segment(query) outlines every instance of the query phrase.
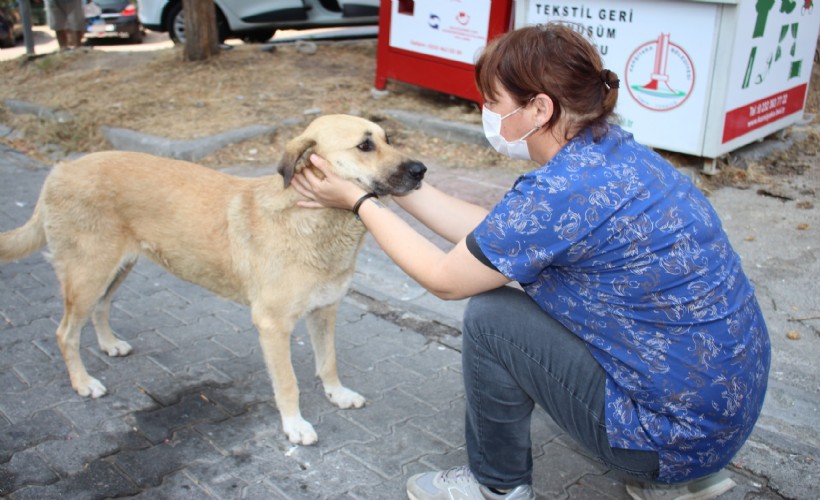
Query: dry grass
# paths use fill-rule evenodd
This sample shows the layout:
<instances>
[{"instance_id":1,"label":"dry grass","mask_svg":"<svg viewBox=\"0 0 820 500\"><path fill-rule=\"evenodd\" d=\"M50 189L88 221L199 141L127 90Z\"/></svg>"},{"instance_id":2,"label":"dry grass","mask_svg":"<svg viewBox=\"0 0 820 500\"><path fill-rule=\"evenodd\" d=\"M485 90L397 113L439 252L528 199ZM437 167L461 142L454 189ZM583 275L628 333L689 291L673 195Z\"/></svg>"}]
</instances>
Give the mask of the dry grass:
<instances>
[{"instance_id":1,"label":"dry grass","mask_svg":"<svg viewBox=\"0 0 820 500\"><path fill-rule=\"evenodd\" d=\"M254 124L280 124L297 119L291 130L285 127L272 137L263 137L225 148L202 162L213 167L252 163L271 163L278 157L283 142L294 135L316 113L352 113L382 122L397 144L454 166L467 167L471 164L507 166L506 160L489 150L449 143L406 128L386 118L380 110L386 109L423 110L444 119L480 124L480 110L473 103L392 81L388 95L375 99L371 92L375 73L376 41L321 43L316 54L305 54L295 45L281 46L272 52L262 51L258 46L240 45L205 63L182 62L181 49L131 53L85 50L74 53L49 55L27 63L17 60L0 63L4 83L0 90L0 100L19 99L70 113L75 119L70 125L56 124L30 116L12 114L0 108L0 121L22 132L25 144L15 144L30 152L41 150L38 144L59 144L64 151L96 151L111 148L101 133L101 125L126 128L160 136L181 139L200 137Z\"/></svg>"}]
</instances>

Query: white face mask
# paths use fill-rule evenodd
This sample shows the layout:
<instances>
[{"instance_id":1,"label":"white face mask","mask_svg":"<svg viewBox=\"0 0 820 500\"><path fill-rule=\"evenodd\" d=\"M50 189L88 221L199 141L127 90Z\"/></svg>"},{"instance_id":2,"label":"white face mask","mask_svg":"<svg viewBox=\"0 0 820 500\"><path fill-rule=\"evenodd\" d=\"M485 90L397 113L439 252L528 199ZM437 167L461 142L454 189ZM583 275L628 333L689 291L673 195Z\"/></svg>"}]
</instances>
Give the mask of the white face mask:
<instances>
[{"instance_id":1,"label":"white face mask","mask_svg":"<svg viewBox=\"0 0 820 500\"><path fill-rule=\"evenodd\" d=\"M527 160L531 160L527 143L525 139L541 127L534 127L522 137L517 140L511 142L506 140L501 134L501 121L524 108L522 106L503 116L490 110L485 106L482 107L482 116L483 128L485 136L491 145L496 151L513 159Z\"/></svg>"}]
</instances>

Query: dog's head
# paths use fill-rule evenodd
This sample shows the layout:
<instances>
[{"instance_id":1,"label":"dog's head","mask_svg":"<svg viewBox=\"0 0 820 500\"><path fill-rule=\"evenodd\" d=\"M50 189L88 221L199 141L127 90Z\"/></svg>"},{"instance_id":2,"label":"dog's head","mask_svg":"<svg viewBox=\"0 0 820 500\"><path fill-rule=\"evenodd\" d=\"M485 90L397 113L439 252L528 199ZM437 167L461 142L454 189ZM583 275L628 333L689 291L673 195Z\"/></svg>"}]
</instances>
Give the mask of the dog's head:
<instances>
[{"instance_id":1,"label":"dog's head","mask_svg":"<svg viewBox=\"0 0 820 500\"><path fill-rule=\"evenodd\" d=\"M309 157L312 152L324 158L331 164L335 174L356 183L369 192L374 192L379 195L401 195L418 188L427 169L421 162L411 159L389 144L385 131L376 123L359 117L348 115L326 115L317 118L297 137L288 142L278 167L278 171L284 178L284 186L288 186L295 172L309 164Z\"/></svg>"}]
</instances>

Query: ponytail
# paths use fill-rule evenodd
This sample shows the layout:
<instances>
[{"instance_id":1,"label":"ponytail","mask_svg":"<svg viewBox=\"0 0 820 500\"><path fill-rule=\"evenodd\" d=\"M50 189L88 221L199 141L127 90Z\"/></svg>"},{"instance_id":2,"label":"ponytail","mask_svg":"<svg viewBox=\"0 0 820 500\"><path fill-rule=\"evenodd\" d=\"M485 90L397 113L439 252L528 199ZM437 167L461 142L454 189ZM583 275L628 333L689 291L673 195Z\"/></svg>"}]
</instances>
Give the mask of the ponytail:
<instances>
[{"instance_id":1,"label":"ponytail","mask_svg":"<svg viewBox=\"0 0 820 500\"><path fill-rule=\"evenodd\" d=\"M608 69L604 69L600 72L600 76L603 87L604 96L602 102L604 114L608 116L613 113L616 105L619 91L620 81L617 75Z\"/></svg>"}]
</instances>

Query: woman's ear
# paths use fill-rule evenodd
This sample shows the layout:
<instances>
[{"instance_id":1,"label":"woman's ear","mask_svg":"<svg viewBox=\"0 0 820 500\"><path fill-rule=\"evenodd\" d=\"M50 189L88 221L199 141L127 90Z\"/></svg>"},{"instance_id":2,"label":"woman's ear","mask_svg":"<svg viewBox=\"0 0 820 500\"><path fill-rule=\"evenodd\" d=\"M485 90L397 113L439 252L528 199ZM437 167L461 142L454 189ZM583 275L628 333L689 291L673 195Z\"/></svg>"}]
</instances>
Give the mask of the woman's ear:
<instances>
[{"instance_id":1,"label":"woman's ear","mask_svg":"<svg viewBox=\"0 0 820 500\"><path fill-rule=\"evenodd\" d=\"M545 126L552 118L554 111L554 101L546 94L542 93L535 96L534 101L536 112L536 120L535 124L541 127Z\"/></svg>"}]
</instances>

